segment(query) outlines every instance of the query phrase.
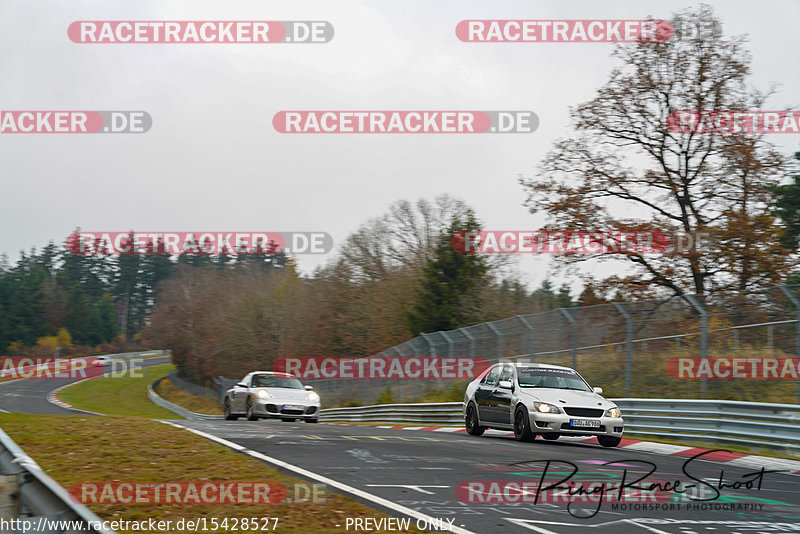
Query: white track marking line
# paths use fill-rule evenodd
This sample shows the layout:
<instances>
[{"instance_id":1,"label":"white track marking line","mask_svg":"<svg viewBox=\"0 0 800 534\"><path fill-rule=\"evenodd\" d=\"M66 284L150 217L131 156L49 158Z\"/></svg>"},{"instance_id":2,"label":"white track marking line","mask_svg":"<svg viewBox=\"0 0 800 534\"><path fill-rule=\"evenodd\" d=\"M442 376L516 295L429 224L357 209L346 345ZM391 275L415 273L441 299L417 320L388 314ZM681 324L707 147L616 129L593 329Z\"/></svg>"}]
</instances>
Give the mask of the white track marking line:
<instances>
[{"instance_id":1,"label":"white track marking line","mask_svg":"<svg viewBox=\"0 0 800 534\"><path fill-rule=\"evenodd\" d=\"M293 472L304 478L309 478L325 484L356 497L372 502L382 507L393 510L405 516L424 520L429 523L436 523L436 518L406 507L356 488L305 469L245 448L237 444L211 434L176 424L169 421L160 420L160 422L186 430L230 448L240 451L271 464ZM452 524L448 531L458 534L477 534L473 532Z\"/></svg>"},{"instance_id":2,"label":"white track marking line","mask_svg":"<svg viewBox=\"0 0 800 534\"><path fill-rule=\"evenodd\" d=\"M673 455L690 449L693 447L683 446L642 441L640 442L628 445L620 448L646 452L653 452L662 454Z\"/></svg>"}]
</instances>

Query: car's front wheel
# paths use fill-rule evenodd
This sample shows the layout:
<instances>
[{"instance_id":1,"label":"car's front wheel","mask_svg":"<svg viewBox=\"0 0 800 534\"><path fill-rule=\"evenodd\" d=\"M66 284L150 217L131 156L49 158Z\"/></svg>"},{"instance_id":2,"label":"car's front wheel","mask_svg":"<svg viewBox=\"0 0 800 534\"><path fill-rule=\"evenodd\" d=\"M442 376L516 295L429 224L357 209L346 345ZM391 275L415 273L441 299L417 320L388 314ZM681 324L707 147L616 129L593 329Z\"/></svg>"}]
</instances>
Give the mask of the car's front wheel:
<instances>
[{"instance_id":1,"label":"car's front wheel","mask_svg":"<svg viewBox=\"0 0 800 534\"><path fill-rule=\"evenodd\" d=\"M485 433L486 428L479 425L479 421L477 413L473 404L470 404L467 408L465 419L465 426L467 431L470 435L479 436Z\"/></svg>"},{"instance_id":2,"label":"car's front wheel","mask_svg":"<svg viewBox=\"0 0 800 534\"><path fill-rule=\"evenodd\" d=\"M224 414L225 420L236 420L240 417L233 414L232 415L230 404L230 402L227 398L224 402Z\"/></svg>"},{"instance_id":3,"label":"car's front wheel","mask_svg":"<svg viewBox=\"0 0 800 534\"><path fill-rule=\"evenodd\" d=\"M621 437L605 436L597 436L598 443L604 447L617 447L621 441Z\"/></svg>"},{"instance_id":4,"label":"car's front wheel","mask_svg":"<svg viewBox=\"0 0 800 534\"><path fill-rule=\"evenodd\" d=\"M515 412L514 421L514 436L517 441L528 442L534 441L535 435L531 430L529 416L527 410L520 406Z\"/></svg>"},{"instance_id":5,"label":"car's front wheel","mask_svg":"<svg viewBox=\"0 0 800 534\"><path fill-rule=\"evenodd\" d=\"M546 440L552 440L550 441L558 440L560 436L560 434L556 433L546 433L541 436Z\"/></svg>"},{"instance_id":6,"label":"car's front wheel","mask_svg":"<svg viewBox=\"0 0 800 534\"><path fill-rule=\"evenodd\" d=\"M314 418L315 419L305 419L305 422L308 423L318 423L318 419Z\"/></svg>"},{"instance_id":7,"label":"car's front wheel","mask_svg":"<svg viewBox=\"0 0 800 534\"><path fill-rule=\"evenodd\" d=\"M255 415L254 410L252 398L248 398L247 403L247 410L246 414L247 420L251 421L255 421L259 418Z\"/></svg>"}]
</instances>

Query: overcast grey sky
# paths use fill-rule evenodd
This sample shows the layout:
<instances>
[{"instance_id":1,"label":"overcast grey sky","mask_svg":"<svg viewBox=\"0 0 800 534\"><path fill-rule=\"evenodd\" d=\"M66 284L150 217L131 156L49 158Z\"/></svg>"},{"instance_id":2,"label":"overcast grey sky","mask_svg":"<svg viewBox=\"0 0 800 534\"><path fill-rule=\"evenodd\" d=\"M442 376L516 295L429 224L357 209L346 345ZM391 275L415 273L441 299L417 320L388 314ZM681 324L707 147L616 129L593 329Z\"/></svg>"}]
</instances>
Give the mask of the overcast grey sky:
<instances>
[{"instance_id":1,"label":"overcast grey sky","mask_svg":"<svg viewBox=\"0 0 800 534\"><path fill-rule=\"evenodd\" d=\"M360 1L116 1L0 0L0 110L145 110L153 117L153 129L142 135L0 135L0 250L16 260L18 250L62 240L77 226L85 230L204 230L327 231L338 243L369 218L382 214L393 201L450 193L472 205L487 229L510 230L536 229L542 222L523 207L524 194L516 179L519 174L530 174L555 139L568 134L568 108L590 99L616 63L610 58L612 44L476 44L459 42L454 27L462 19L622 19L663 18L697 3L653 1L438 1L388 0ZM270 120L277 111L299 109L534 110L541 122L534 134L502 135L287 135L275 133ZM328 20L335 27L335 38L326 45L189 44L81 45L69 41L66 28L75 20ZM748 33L754 59L751 83L760 88L781 84L767 108L795 107L800 99L800 72L797 68L799 1L762 1L708 1L722 21L726 35ZM547 260L527 258L519 267L525 279L535 286L547 275ZM769 139L788 154L800 149L800 135L772 135ZM327 258L301 255L299 264L306 273Z\"/></svg>"}]
</instances>

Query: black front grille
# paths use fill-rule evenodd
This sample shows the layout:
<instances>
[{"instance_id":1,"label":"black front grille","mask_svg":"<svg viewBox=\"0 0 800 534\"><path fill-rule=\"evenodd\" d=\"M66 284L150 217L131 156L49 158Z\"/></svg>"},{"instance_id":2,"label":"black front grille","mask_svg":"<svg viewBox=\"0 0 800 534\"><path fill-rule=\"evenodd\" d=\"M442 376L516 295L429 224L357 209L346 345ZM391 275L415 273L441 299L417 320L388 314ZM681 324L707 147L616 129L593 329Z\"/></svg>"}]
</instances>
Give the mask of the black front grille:
<instances>
[{"instance_id":1,"label":"black front grille","mask_svg":"<svg viewBox=\"0 0 800 534\"><path fill-rule=\"evenodd\" d=\"M562 430L569 430L579 432L586 432L591 434L598 433L606 433L606 428L603 424L598 427L576 427L572 426L568 423L564 423L560 426Z\"/></svg>"},{"instance_id":2,"label":"black front grille","mask_svg":"<svg viewBox=\"0 0 800 534\"><path fill-rule=\"evenodd\" d=\"M283 414L290 415L301 415L303 414L303 410L285 409L281 409L281 413Z\"/></svg>"},{"instance_id":3,"label":"black front grille","mask_svg":"<svg viewBox=\"0 0 800 534\"><path fill-rule=\"evenodd\" d=\"M267 403L266 408L269 413L277 413L278 411L278 409L276 405L272 404L268 404Z\"/></svg>"},{"instance_id":4,"label":"black front grille","mask_svg":"<svg viewBox=\"0 0 800 534\"><path fill-rule=\"evenodd\" d=\"M316 406L311 406L306 409L306 414L313 414L316 412L317 408Z\"/></svg>"},{"instance_id":5,"label":"black front grille","mask_svg":"<svg viewBox=\"0 0 800 534\"><path fill-rule=\"evenodd\" d=\"M571 416L582 417L602 417L604 410L600 409L587 408L573 407L567 407L563 409L567 414Z\"/></svg>"}]
</instances>

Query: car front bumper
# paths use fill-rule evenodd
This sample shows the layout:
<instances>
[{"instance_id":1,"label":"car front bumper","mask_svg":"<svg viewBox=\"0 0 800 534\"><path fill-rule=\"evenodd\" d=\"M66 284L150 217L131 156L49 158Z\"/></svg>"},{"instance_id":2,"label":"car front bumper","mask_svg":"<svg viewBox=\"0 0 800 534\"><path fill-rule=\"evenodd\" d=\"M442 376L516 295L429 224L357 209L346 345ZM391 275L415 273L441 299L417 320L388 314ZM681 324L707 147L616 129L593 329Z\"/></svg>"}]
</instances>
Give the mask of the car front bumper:
<instances>
[{"instance_id":1,"label":"car front bumper","mask_svg":"<svg viewBox=\"0 0 800 534\"><path fill-rule=\"evenodd\" d=\"M279 402L274 399L266 399L268 400L257 399L253 405L253 411L258 417L280 419L318 419L320 414L320 402L299 401Z\"/></svg>"},{"instance_id":2,"label":"car front bumper","mask_svg":"<svg viewBox=\"0 0 800 534\"><path fill-rule=\"evenodd\" d=\"M602 417L598 418L572 416L563 413L557 414L541 413L537 411L529 411L530 422L532 431L537 434L552 433L558 433L563 435L584 436L595 436L602 435L618 437L622 436L624 429L624 422L623 418ZM572 420L585 420L598 421L599 426L595 427L574 426L570 424Z\"/></svg>"}]
</instances>

